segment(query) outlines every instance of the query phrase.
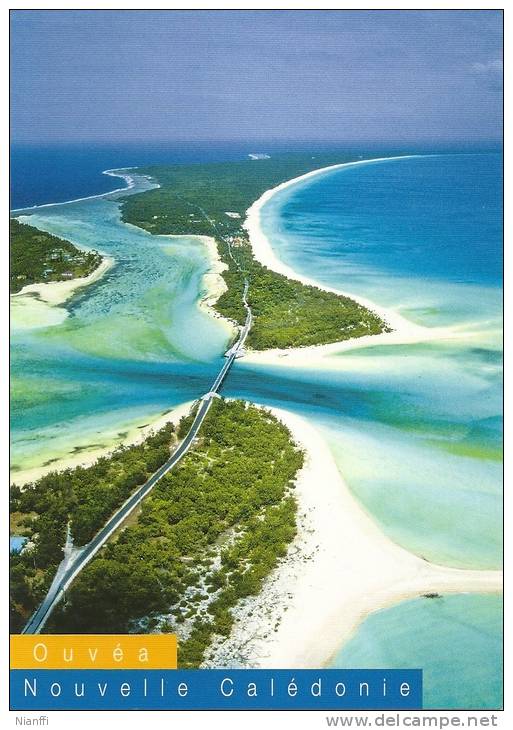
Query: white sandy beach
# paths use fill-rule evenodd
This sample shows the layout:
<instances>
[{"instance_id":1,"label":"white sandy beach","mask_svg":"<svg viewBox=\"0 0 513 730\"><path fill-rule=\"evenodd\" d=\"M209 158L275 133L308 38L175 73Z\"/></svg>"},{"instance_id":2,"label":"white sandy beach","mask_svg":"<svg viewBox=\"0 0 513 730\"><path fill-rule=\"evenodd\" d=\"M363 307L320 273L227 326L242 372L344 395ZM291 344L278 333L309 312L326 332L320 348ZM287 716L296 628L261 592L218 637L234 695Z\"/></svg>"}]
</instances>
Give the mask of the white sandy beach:
<instances>
[{"instance_id":1,"label":"white sandy beach","mask_svg":"<svg viewBox=\"0 0 513 730\"><path fill-rule=\"evenodd\" d=\"M86 287L99 280L115 263L113 257L103 256L102 262L89 276L63 281L31 284L26 286L19 292L10 295L10 323L11 331L33 329L61 324L68 316L67 310L62 305L79 289Z\"/></svg>"},{"instance_id":2,"label":"white sandy beach","mask_svg":"<svg viewBox=\"0 0 513 730\"><path fill-rule=\"evenodd\" d=\"M267 580L260 595L243 600L235 610L236 624L227 640L217 645L205 666L248 666L264 668L314 668L326 665L369 613L426 593L501 592L503 572L460 570L432 564L398 546L384 535L352 495L340 474L328 447L316 429L300 416L281 409L271 408L272 412L290 429L295 439L307 452L307 460L298 478L295 491L298 502L298 534L285 559Z\"/></svg>"},{"instance_id":3,"label":"white sandy beach","mask_svg":"<svg viewBox=\"0 0 513 730\"><path fill-rule=\"evenodd\" d=\"M10 295L14 300L29 295L38 299L52 306L59 306L69 299L78 289L88 286L97 281L114 265L114 259L109 256L102 255L102 262L93 272L86 277L74 278L70 280L31 284L24 287L20 292Z\"/></svg>"},{"instance_id":4,"label":"white sandy beach","mask_svg":"<svg viewBox=\"0 0 513 730\"><path fill-rule=\"evenodd\" d=\"M349 491L323 438L309 422L295 414L281 409L270 408L290 429L295 439L307 452L306 463L298 478L295 491L298 502L298 534L285 559L267 580L261 593L240 603L235 612L236 624L227 640L214 646L204 666L248 666L264 668L313 668L328 665L369 613L427 594L460 593L464 592L497 593L502 590L502 572L458 569L433 564L409 552L386 537ZM245 224L255 258L266 267L297 281L349 297L376 313L392 328L392 332L318 346L247 353L245 361L290 367L335 367L328 356L356 348L387 344L401 344L468 336L468 332L454 328L427 328L410 322L400 314L354 294L325 286L296 272L279 260L261 226L260 209L276 192L330 170L366 163L362 161L323 168L288 181L266 192L248 209Z\"/></svg>"},{"instance_id":5,"label":"white sandy beach","mask_svg":"<svg viewBox=\"0 0 513 730\"><path fill-rule=\"evenodd\" d=\"M202 236L193 236L202 242L207 250L210 261L210 268L203 276L203 284L205 288L205 293L200 302L200 306L207 311L212 316L223 321L229 329L231 334L233 334L234 328L233 324L226 318L221 315L213 308L221 295L228 289L222 274L228 267L220 258L216 242L213 237L201 235Z\"/></svg>"},{"instance_id":6,"label":"white sandy beach","mask_svg":"<svg viewBox=\"0 0 513 730\"><path fill-rule=\"evenodd\" d=\"M214 238L209 236L192 234L183 235L167 234L161 234L163 237L173 239L181 239L185 238L198 240L205 247L209 260L209 269L202 276L203 291L198 303L198 307L222 323L227 332L228 337L232 338L236 329L236 324L217 312L214 307L220 296L228 289L222 274L228 267L220 258L216 242Z\"/></svg>"},{"instance_id":7,"label":"white sandy beach","mask_svg":"<svg viewBox=\"0 0 513 730\"><path fill-rule=\"evenodd\" d=\"M452 327L429 328L413 323L396 311L384 307L356 294L327 286L296 272L277 257L268 238L262 229L260 217L262 207L278 192L317 176L333 170L392 159L403 159L400 157L379 158L339 164L318 169L287 181L265 192L248 210L244 226L248 233L254 256L264 266L291 279L337 294L349 297L377 314L392 328L392 332L350 339L325 345L286 349L275 349L263 351L248 351L246 361L276 365L298 366L311 365L314 359L318 365L329 356L352 349L371 346L401 344L409 344L438 339L452 339L463 335ZM415 157L417 155L410 155L403 158Z\"/></svg>"}]
</instances>

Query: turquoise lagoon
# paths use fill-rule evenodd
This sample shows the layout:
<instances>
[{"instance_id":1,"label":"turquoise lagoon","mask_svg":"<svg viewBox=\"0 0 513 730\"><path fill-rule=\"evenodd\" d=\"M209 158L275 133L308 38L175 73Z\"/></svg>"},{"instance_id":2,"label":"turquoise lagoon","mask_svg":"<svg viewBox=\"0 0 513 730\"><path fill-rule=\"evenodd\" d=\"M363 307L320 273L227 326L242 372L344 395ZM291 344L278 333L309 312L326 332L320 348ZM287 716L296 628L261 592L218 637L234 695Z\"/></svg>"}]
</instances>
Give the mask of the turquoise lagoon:
<instances>
[{"instance_id":1,"label":"turquoise lagoon","mask_svg":"<svg viewBox=\"0 0 513 730\"><path fill-rule=\"evenodd\" d=\"M325 370L312 376L294 369L294 375L319 401L311 415L322 429L349 487L390 537L420 555L437 562L469 568L496 568L502 563L502 187L500 155L433 156L375 163L331 172L279 192L262 209L262 226L279 258L295 270L326 285L365 296L424 326L452 326L457 337L410 345L364 347L329 358ZM500 707L502 703L502 602L499 596L461 595L409 601L371 615L332 660L333 667L423 667L426 707Z\"/></svg>"},{"instance_id":2,"label":"turquoise lagoon","mask_svg":"<svg viewBox=\"0 0 513 730\"><path fill-rule=\"evenodd\" d=\"M404 602L392 608L373 613L364 621L356 635L344 646L333 661L333 666L344 668L380 668L384 667L423 668L424 707L442 709L461 708L478 709L497 708L502 706L502 623L503 615L502 598L498 596L461 594L432 599L418 599Z\"/></svg>"},{"instance_id":3,"label":"turquoise lagoon","mask_svg":"<svg viewBox=\"0 0 513 730\"><path fill-rule=\"evenodd\" d=\"M502 452L502 219L501 157L494 154L405 158L334 170L279 192L262 208L262 226L279 258L295 270L333 288L367 297L425 326L453 326L457 337L410 345L362 347L327 359L325 369L315 373L295 369L284 376L303 387L303 404L323 430L349 487L393 539L429 559L454 566L492 568L501 564Z\"/></svg>"},{"instance_id":4,"label":"turquoise lagoon","mask_svg":"<svg viewBox=\"0 0 513 730\"><path fill-rule=\"evenodd\" d=\"M44 230L67 238L82 247L95 248L115 258L115 264L103 278L75 295L66 306L69 316L56 325L26 328L26 316L18 316L14 309L12 336L12 463L14 472L31 468L83 451L93 450L121 441L129 429L144 425L177 404L192 400L207 390L218 369L230 332L227 326L198 307L198 299L205 290L203 275L209 270L210 260L204 245L198 238L156 237L120 222L119 204L111 198L94 198L74 203L35 209L21 219ZM47 317L44 311L38 324L45 324ZM142 179L138 189L148 186Z\"/></svg>"},{"instance_id":5,"label":"turquoise lagoon","mask_svg":"<svg viewBox=\"0 0 513 730\"><path fill-rule=\"evenodd\" d=\"M475 154L408 158L347 168L317 176L276 194L262 209L262 224L278 257L301 273L327 285L365 296L425 326L452 326L460 336L411 345L361 347L329 358L322 370L262 366L238 360L225 385L223 393L289 409L309 418L322 432L353 494L392 539L431 561L467 568L498 568L501 564L501 490L502 408L501 295L502 257L500 156ZM115 257L115 266L100 280L67 303L68 317L50 326L14 330L12 341L12 445L14 472L122 440L127 431L208 390L230 336L225 326L198 307L210 261L202 243L194 238L155 237L120 222L117 195L26 211L32 225ZM438 610L441 604L422 599L378 614L383 638L397 626L397 611L408 612L396 654L376 643L376 661L399 667L418 632L429 622L455 654L461 640L476 657L488 645L492 654L501 636L495 597L469 596L442 599L455 610ZM484 680L493 685L497 665L481 662L476 672L467 667L465 697ZM431 670L425 679L430 705L443 705L447 698ZM366 622L335 660L346 667L351 647L365 645L369 630ZM488 627L483 631L457 632L454 623L463 599L466 621Z\"/></svg>"}]
</instances>

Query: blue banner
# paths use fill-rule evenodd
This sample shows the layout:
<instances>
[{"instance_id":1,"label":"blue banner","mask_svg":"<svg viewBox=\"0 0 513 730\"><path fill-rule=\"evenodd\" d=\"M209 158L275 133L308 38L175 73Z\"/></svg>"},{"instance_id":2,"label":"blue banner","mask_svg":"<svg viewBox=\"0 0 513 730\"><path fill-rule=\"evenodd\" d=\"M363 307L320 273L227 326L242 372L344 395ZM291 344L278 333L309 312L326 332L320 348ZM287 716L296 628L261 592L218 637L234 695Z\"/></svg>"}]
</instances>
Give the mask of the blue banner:
<instances>
[{"instance_id":1,"label":"blue banner","mask_svg":"<svg viewBox=\"0 0 513 730\"><path fill-rule=\"evenodd\" d=\"M422 669L354 670L339 669L319 670L38 670L19 670L11 670L11 710L265 710L351 710L422 709Z\"/></svg>"}]
</instances>

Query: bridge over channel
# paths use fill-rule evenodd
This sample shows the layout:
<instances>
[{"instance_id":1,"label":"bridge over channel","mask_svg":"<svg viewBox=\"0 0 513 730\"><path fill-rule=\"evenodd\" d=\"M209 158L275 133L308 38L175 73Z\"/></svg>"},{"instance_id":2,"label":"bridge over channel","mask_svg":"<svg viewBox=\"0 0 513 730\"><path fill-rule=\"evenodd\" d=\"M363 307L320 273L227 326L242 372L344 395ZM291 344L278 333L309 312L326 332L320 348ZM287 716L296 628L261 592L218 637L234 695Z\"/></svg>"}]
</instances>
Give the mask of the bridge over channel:
<instances>
[{"instance_id":1,"label":"bridge over channel","mask_svg":"<svg viewBox=\"0 0 513 730\"><path fill-rule=\"evenodd\" d=\"M225 354L226 359L209 390L200 398L198 409L188 433L167 461L141 486L137 489L111 517L87 545L80 548L73 548L69 529L63 558L48 592L43 601L22 630L21 634L37 634L41 632L56 606L72 583L84 568L150 492L153 488L187 453L193 444L200 428L209 411L213 401L222 385L235 359L243 355L243 347L252 324L252 312L247 300L249 282L245 278L242 299L246 312L246 318L235 343Z\"/></svg>"}]
</instances>

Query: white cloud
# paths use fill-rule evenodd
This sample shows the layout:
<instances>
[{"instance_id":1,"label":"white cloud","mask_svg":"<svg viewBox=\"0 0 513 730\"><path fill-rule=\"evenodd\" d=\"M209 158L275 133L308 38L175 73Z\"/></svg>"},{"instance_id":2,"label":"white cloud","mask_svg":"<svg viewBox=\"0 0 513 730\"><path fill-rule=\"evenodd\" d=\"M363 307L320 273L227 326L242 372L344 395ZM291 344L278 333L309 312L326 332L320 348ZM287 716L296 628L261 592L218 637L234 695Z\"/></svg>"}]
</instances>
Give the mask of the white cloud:
<instances>
[{"instance_id":1,"label":"white cloud","mask_svg":"<svg viewBox=\"0 0 513 730\"><path fill-rule=\"evenodd\" d=\"M503 67L502 59L496 58L483 63L479 62L472 64L471 69L474 72L478 73L497 72L502 73Z\"/></svg>"}]
</instances>

